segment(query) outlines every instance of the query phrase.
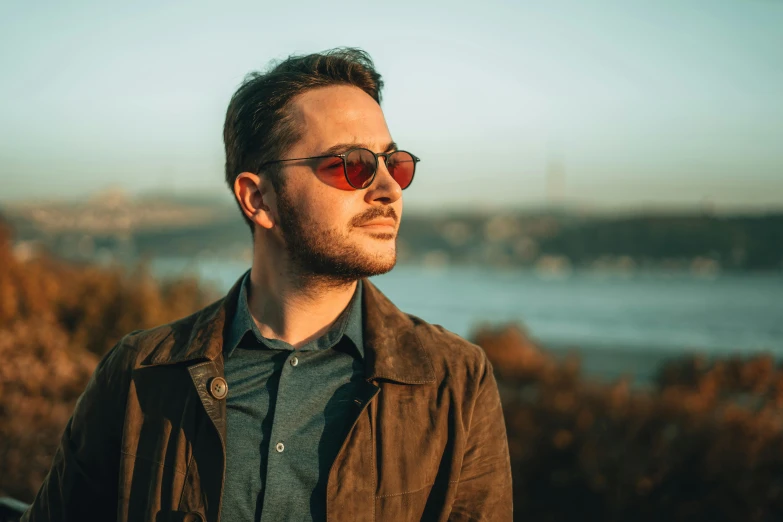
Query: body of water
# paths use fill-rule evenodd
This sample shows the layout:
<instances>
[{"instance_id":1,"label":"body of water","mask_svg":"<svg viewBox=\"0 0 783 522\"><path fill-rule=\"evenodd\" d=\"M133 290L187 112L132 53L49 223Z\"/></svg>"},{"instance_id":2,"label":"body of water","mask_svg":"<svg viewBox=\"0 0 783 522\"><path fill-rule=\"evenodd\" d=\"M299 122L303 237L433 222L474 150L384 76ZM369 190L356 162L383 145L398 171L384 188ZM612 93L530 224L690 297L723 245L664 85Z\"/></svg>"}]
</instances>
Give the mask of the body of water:
<instances>
[{"instance_id":1,"label":"body of water","mask_svg":"<svg viewBox=\"0 0 783 522\"><path fill-rule=\"evenodd\" d=\"M770 351L783 357L783 274L718 275L712 278L700 278L685 274L646 274L614 275L576 272L564 277L544 277L533 271L505 270L475 267L425 268L418 266L398 266L388 274L373 278L373 282L401 309L466 337L481 323L520 322L539 341L558 350L573 348L594 354L591 360L585 360L586 369L610 376L628 371L639 374L650 370L658 361L678 354L703 352L714 355ZM229 261L160 259L152 264L157 275L166 276L191 273L215 286L225 292L247 268L246 264Z\"/></svg>"}]
</instances>

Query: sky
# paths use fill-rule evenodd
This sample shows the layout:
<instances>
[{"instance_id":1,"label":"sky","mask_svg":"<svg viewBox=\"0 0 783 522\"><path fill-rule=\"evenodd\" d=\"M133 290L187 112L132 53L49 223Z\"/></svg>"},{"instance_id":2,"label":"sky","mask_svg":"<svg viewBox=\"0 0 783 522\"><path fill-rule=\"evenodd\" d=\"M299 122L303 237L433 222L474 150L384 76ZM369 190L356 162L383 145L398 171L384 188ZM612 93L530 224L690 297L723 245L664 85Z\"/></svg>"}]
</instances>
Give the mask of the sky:
<instances>
[{"instance_id":1,"label":"sky","mask_svg":"<svg viewBox=\"0 0 783 522\"><path fill-rule=\"evenodd\" d=\"M602 208L677 207L740 210L783 209L783 0L536 1L483 2L284 2L246 1L29 2L10 0L0 5L0 201L74 199L117 187L133 193L199 193L231 198L223 179L222 125L228 100L248 72L265 68L270 60L341 46L361 47L370 53L385 80L383 107L394 141L422 158L414 184L405 193L406 206L419 209L525 207L559 204Z\"/></svg>"}]
</instances>

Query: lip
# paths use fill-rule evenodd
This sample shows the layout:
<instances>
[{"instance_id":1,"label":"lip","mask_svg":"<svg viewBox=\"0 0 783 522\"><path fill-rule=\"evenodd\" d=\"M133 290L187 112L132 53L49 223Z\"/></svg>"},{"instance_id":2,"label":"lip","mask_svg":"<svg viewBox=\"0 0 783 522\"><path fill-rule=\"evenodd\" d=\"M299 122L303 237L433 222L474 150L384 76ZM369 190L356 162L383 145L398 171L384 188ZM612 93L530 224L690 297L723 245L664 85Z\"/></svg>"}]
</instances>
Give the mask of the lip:
<instances>
[{"instance_id":1,"label":"lip","mask_svg":"<svg viewBox=\"0 0 783 522\"><path fill-rule=\"evenodd\" d=\"M394 219L388 218L384 219L373 220L364 224L360 225L363 228L394 228L396 223Z\"/></svg>"}]
</instances>

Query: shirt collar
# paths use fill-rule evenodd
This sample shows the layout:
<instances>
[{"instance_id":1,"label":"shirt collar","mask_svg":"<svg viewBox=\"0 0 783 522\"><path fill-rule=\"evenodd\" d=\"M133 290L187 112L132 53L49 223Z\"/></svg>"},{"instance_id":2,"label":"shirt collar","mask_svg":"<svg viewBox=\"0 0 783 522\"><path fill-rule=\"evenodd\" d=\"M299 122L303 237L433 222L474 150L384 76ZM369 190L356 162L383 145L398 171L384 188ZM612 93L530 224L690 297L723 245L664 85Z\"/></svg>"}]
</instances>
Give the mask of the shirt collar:
<instances>
[{"instance_id":1,"label":"shirt collar","mask_svg":"<svg viewBox=\"0 0 783 522\"><path fill-rule=\"evenodd\" d=\"M368 382L383 380L404 384L418 385L436 383L437 379L427 346L433 343L450 345L453 341L464 347L464 341L440 327L431 325L416 317L403 313L366 278L363 282L361 302L362 344L365 377ZM138 336L130 335L123 339L124 345L140 350L150 350L140 363L141 367L212 361L222 373L224 363L223 348L229 327L234 314L241 285L240 278L229 291L226 297L187 317L159 327ZM190 368L204 367L199 364Z\"/></svg>"},{"instance_id":2,"label":"shirt collar","mask_svg":"<svg viewBox=\"0 0 783 522\"><path fill-rule=\"evenodd\" d=\"M350 340L360 357L364 359L362 308L362 281L359 279L354 295L349 304L335 322L330 330L320 337L299 348L302 351L312 351L332 348L339 343L344 336ZM225 357L229 358L245 336L249 334L264 348L282 350L294 350L293 346L283 341L262 336L249 310L248 297L248 288L250 284L250 270L243 277L241 282L234 315L227 329L223 349Z\"/></svg>"}]
</instances>

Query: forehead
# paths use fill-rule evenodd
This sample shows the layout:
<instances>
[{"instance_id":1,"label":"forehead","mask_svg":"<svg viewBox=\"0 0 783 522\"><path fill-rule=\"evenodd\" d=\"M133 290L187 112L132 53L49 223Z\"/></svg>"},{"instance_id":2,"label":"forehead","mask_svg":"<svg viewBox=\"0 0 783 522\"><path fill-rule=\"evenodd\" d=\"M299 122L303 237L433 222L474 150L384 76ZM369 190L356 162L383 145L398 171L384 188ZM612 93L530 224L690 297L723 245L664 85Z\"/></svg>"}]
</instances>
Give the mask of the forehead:
<instances>
[{"instance_id":1,"label":"forehead","mask_svg":"<svg viewBox=\"0 0 783 522\"><path fill-rule=\"evenodd\" d=\"M309 152L326 149L337 143L364 143L376 147L384 146L392 140L382 111L377 102L366 93L357 87L340 85L320 88L308 91L294 99L292 105L292 113L302 131L300 143L295 148L309 149Z\"/></svg>"}]
</instances>

